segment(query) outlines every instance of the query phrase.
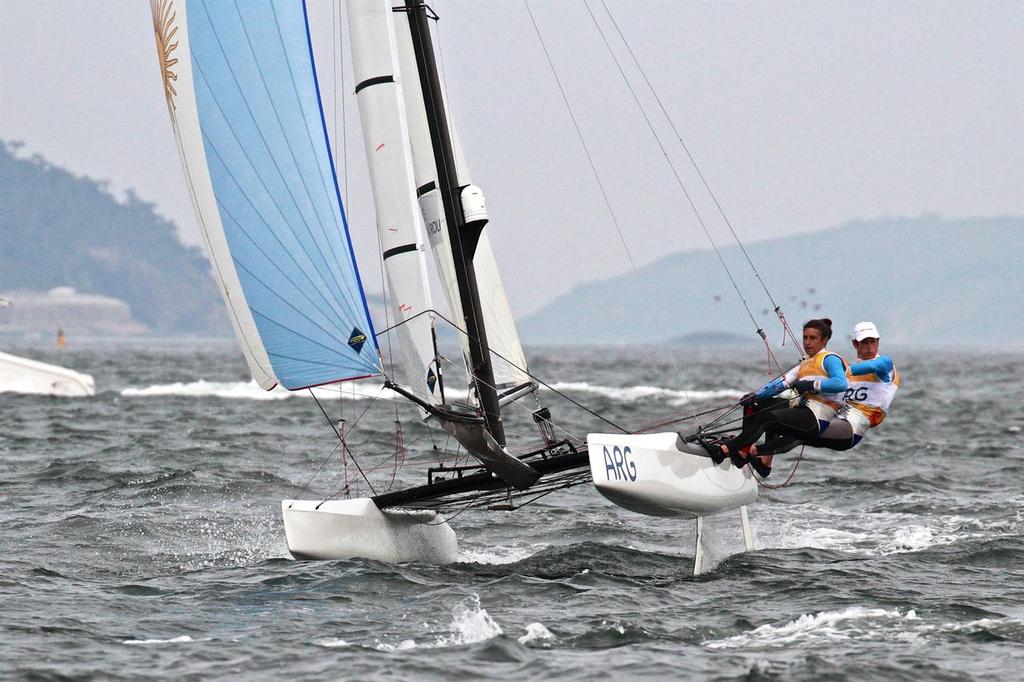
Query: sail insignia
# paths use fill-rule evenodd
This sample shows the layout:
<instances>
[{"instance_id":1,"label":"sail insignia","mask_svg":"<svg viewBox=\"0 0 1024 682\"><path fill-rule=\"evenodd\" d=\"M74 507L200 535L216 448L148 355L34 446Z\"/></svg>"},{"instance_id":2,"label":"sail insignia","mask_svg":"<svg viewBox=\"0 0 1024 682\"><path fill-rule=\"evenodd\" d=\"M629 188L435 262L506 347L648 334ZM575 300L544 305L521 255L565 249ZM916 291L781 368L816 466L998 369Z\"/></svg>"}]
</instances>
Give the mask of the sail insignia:
<instances>
[{"instance_id":1,"label":"sail insignia","mask_svg":"<svg viewBox=\"0 0 1024 682\"><path fill-rule=\"evenodd\" d=\"M177 15L171 0L151 0L151 10L166 101L173 118L173 113L176 106L174 100L177 94L172 81L177 81L177 74L173 68L178 63L178 59L172 55L178 46L178 42L172 42L178 30L176 21Z\"/></svg>"},{"instance_id":2,"label":"sail insignia","mask_svg":"<svg viewBox=\"0 0 1024 682\"><path fill-rule=\"evenodd\" d=\"M348 344L355 352L358 355L361 351L367 339L366 335L357 327L354 327L349 337Z\"/></svg>"}]
</instances>

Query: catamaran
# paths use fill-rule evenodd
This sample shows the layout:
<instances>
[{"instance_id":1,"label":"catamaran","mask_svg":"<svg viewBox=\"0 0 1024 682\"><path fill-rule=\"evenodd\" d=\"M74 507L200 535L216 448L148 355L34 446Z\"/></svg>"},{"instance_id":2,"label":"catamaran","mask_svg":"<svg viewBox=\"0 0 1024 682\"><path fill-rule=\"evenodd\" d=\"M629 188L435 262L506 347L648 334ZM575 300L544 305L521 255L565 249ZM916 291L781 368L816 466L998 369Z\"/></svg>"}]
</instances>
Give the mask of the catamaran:
<instances>
[{"instance_id":1,"label":"catamaran","mask_svg":"<svg viewBox=\"0 0 1024 682\"><path fill-rule=\"evenodd\" d=\"M714 463L702 449L687 443L676 433L593 433L585 438L560 431L546 406L532 412L541 439L533 445L507 442L501 408L548 385L529 371L485 228L490 220L482 190L474 184L451 118L431 36L432 9L418 0L348 0L347 25L359 109L389 300L388 312L399 341L399 361L385 363L365 295L341 198L315 63L307 10L302 0L227 3L204 0L150 0L166 98L187 181L210 258L240 346L254 379L268 391L279 385L292 391L357 379L376 378L458 442L475 459L460 466L428 467L423 484L354 498L287 499L281 505L289 550L297 558L327 559L361 557L392 562L457 560L458 542L443 513L467 509L511 510L552 491L591 482L611 502L640 513L698 519L695 572L701 572L701 516L739 508L746 549L753 547L745 506L756 500L758 487L749 469ZM469 378L468 398L461 402L446 394L436 330L443 323L456 329ZM427 250L442 284L450 316L439 313L430 298Z\"/></svg>"}]
</instances>

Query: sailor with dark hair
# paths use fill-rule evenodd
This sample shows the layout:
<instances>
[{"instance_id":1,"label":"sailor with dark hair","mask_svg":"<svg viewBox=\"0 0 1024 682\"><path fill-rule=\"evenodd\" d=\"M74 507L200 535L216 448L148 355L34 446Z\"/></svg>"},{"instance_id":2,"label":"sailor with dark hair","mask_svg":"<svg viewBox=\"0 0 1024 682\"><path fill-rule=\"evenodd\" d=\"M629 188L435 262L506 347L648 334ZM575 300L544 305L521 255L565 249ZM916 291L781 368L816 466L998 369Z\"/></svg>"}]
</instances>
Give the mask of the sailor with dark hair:
<instances>
[{"instance_id":1,"label":"sailor with dark hair","mask_svg":"<svg viewBox=\"0 0 1024 682\"><path fill-rule=\"evenodd\" d=\"M802 441L820 436L842 406L844 393L847 389L846 364L839 355L825 348L832 335L831 319L824 318L810 320L803 325L803 348L807 358L798 365L760 389L743 397L739 403L746 407L773 397L788 389L793 389L802 398L799 406L758 410L745 417L741 432L731 440L704 444L714 460L721 461L728 455L735 466L740 467L749 462L754 470L762 476L767 476L771 470L770 464L753 457L747 459L742 451L753 444L767 431L770 439L786 437Z\"/></svg>"}]
</instances>

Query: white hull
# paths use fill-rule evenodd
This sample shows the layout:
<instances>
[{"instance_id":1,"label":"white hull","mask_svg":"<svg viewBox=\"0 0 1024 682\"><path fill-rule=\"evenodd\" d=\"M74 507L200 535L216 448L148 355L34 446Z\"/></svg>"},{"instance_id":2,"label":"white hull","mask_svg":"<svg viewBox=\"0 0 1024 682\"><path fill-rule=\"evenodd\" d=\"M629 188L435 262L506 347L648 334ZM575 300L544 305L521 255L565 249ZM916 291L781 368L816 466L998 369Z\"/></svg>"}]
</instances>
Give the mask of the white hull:
<instances>
[{"instance_id":1,"label":"white hull","mask_svg":"<svg viewBox=\"0 0 1024 682\"><path fill-rule=\"evenodd\" d=\"M638 513L657 516L692 518L738 508L757 500L758 488L749 468L737 469L727 460L716 466L699 447L684 444L676 433L663 433L643 435L605 434L588 434L589 457L594 484L601 494L617 505Z\"/></svg>"},{"instance_id":2,"label":"white hull","mask_svg":"<svg viewBox=\"0 0 1024 682\"><path fill-rule=\"evenodd\" d=\"M441 515L430 510L405 510L381 511L368 497L346 500L283 500L282 511L289 550L296 558L321 560L363 558L391 563L422 562L441 564L455 562L458 556L457 540L454 532Z\"/></svg>"},{"instance_id":3,"label":"white hull","mask_svg":"<svg viewBox=\"0 0 1024 682\"><path fill-rule=\"evenodd\" d=\"M83 397L95 395L95 388L93 377L73 370L0 352L0 393L7 392L48 395L67 397Z\"/></svg>"}]
</instances>

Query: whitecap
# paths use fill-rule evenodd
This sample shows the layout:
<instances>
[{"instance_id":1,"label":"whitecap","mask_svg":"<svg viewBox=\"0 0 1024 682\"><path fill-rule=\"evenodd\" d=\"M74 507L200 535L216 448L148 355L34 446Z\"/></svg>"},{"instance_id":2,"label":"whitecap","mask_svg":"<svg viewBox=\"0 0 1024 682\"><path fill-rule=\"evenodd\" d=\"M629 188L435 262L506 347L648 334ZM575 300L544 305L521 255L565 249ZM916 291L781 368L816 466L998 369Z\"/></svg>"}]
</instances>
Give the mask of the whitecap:
<instances>
[{"instance_id":1,"label":"whitecap","mask_svg":"<svg viewBox=\"0 0 1024 682\"><path fill-rule=\"evenodd\" d=\"M548 642L557 638L546 626L538 622L534 622L527 625L526 633L517 639L521 644L540 643Z\"/></svg>"},{"instance_id":2,"label":"whitecap","mask_svg":"<svg viewBox=\"0 0 1024 682\"><path fill-rule=\"evenodd\" d=\"M694 401L735 398L741 395L743 391L731 389L703 390L678 390L654 386L642 385L623 387L613 387L591 384L587 382L559 382L551 384L551 388L561 391L568 391L580 393L589 393L624 402L634 402L646 399L662 399L675 406L684 405Z\"/></svg>"},{"instance_id":3,"label":"whitecap","mask_svg":"<svg viewBox=\"0 0 1024 682\"><path fill-rule=\"evenodd\" d=\"M217 382L201 379L193 382L178 382L167 384L156 384L144 387L129 387L122 390L119 394L125 397L153 397L172 396L195 397L214 397L226 399L242 399L262 401L286 399L292 397L310 397L310 390L290 391L279 386L269 391L264 390L255 381L241 382ZM393 391L384 388L378 384L353 382L319 387L311 389L313 395L321 399L333 399L339 397L354 400L379 399L394 400L398 397Z\"/></svg>"},{"instance_id":4,"label":"whitecap","mask_svg":"<svg viewBox=\"0 0 1024 682\"><path fill-rule=\"evenodd\" d=\"M167 639L124 640L122 644L137 645L169 644L186 643L195 641L192 637L185 635ZM202 641L209 641L208 639Z\"/></svg>"},{"instance_id":5,"label":"whitecap","mask_svg":"<svg viewBox=\"0 0 1024 682\"><path fill-rule=\"evenodd\" d=\"M494 546L483 548L472 548L460 547L459 562L492 565L510 564L530 557L549 546L543 543L526 547L516 545L510 546Z\"/></svg>"},{"instance_id":6,"label":"whitecap","mask_svg":"<svg viewBox=\"0 0 1024 682\"><path fill-rule=\"evenodd\" d=\"M418 646L414 640L410 639L405 639L394 645L377 641L374 648L378 650L387 652L394 651L415 649Z\"/></svg>"},{"instance_id":7,"label":"whitecap","mask_svg":"<svg viewBox=\"0 0 1024 682\"><path fill-rule=\"evenodd\" d=\"M978 535L976 520L954 515L925 518L918 514L887 512L864 512L853 516L824 506L807 504L787 507L785 520L766 519L767 510L759 515L758 528L766 546L781 548L811 548L835 550L860 554L866 556L880 556L920 551L949 544Z\"/></svg>"},{"instance_id":8,"label":"whitecap","mask_svg":"<svg viewBox=\"0 0 1024 682\"><path fill-rule=\"evenodd\" d=\"M450 636L438 638L436 646L465 645L488 640L503 634L502 629L481 605L479 596L475 594L467 600L456 605L452 611L453 619L449 626Z\"/></svg>"},{"instance_id":9,"label":"whitecap","mask_svg":"<svg viewBox=\"0 0 1024 682\"><path fill-rule=\"evenodd\" d=\"M780 625L774 624L763 625L753 630L720 640L707 641L703 644L711 649L786 646L797 642L806 643L861 639L874 641L900 639L905 622L919 620L914 609L904 613L897 609L891 610L854 606L838 611L826 611L813 614L805 614L794 620Z\"/></svg>"},{"instance_id":10,"label":"whitecap","mask_svg":"<svg viewBox=\"0 0 1024 682\"><path fill-rule=\"evenodd\" d=\"M343 639L337 638L328 638L315 641L316 645L327 648L337 648L350 646L349 642Z\"/></svg>"},{"instance_id":11,"label":"whitecap","mask_svg":"<svg viewBox=\"0 0 1024 682\"><path fill-rule=\"evenodd\" d=\"M393 651L417 648L442 648L472 644L488 640L503 634L503 630L493 619L481 605L479 596L474 594L452 608L452 619L448 626L449 634L438 636L432 643L418 644L414 639L405 639L396 644L377 641L374 648L383 651Z\"/></svg>"}]
</instances>

